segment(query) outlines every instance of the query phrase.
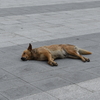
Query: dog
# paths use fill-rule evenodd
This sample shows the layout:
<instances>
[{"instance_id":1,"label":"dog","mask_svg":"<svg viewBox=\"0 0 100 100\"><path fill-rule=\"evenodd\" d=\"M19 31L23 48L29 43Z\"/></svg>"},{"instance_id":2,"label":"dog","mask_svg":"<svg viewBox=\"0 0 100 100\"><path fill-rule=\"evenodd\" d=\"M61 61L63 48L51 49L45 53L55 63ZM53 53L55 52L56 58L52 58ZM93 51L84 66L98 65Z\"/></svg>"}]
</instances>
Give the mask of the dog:
<instances>
[{"instance_id":1,"label":"dog","mask_svg":"<svg viewBox=\"0 0 100 100\"><path fill-rule=\"evenodd\" d=\"M92 54L91 52L77 47L77 46L72 45L68 44L59 44L47 46L44 46L37 48L32 49L32 45L30 43L28 47L22 54L21 59L22 61L33 60L38 60L42 61L43 60L47 60L49 65L53 66L57 66L58 65L54 60L58 58L67 58L67 57L69 58L80 59L84 62L90 62L90 59L87 58L82 56L83 55Z\"/></svg>"}]
</instances>

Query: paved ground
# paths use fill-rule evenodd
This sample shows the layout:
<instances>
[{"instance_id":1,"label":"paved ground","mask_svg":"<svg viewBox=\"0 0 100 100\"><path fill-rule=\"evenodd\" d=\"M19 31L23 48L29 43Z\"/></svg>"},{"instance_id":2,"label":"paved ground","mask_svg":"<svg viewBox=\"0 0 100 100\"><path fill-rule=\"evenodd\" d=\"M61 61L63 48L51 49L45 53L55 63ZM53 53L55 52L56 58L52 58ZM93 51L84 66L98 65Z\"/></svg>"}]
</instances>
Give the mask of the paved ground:
<instances>
[{"instance_id":1,"label":"paved ground","mask_svg":"<svg viewBox=\"0 0 100 100\"><path fill-rule=\"evenodd\" d=\"M99 100L100 98L100 62L99 64L100 58L99 52L100 50L100 27L99 29L100 23L100 1L92 0L83 0L85 1L77 0L49 0L51 1L43 0L20 0L1 0L0 7L0 100ZM21 62L20 58L22 51L26 49L29 43L32 43L33 47L37 47L45 45L56 44L64 43L73 44L93 52L93 55L85 55L90 58L91 62L84 63L80 60L70 59L62 59L56 60L58 67L52 67L48 65L46 61L31 61Z\"/></svg>"}]
</instances>

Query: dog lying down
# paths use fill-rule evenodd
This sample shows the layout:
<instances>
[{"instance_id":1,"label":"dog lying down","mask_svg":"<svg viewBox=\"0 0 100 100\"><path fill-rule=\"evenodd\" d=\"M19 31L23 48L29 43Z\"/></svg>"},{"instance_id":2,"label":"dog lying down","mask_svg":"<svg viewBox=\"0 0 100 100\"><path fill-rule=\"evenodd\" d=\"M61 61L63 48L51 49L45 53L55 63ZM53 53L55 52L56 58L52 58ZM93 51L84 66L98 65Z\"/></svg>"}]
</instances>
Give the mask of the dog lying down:
<instances>
[{"instance_id":1,"label":"dog lying down","mask_svg":"<svg viewBox=\"0 0 100 100\"><path fill-rule=\"evenodd\" d=\"M57 66L58 65L54 60L58 58L69 58L80 59L84 62L90 62L90 59L87 58L82 56L83 55L92 54L92 53L86 50L79 48L76 46L68 44L61 44L46 46L44 46L37 48L32 49L32 45L30 43L29 46L27 49L27 50L24 51L21 57L21 60L25 61L30 60L38 60L42 61L43 60L47 60L49 65L53 66Z\"/></svg>"}]
</instances>

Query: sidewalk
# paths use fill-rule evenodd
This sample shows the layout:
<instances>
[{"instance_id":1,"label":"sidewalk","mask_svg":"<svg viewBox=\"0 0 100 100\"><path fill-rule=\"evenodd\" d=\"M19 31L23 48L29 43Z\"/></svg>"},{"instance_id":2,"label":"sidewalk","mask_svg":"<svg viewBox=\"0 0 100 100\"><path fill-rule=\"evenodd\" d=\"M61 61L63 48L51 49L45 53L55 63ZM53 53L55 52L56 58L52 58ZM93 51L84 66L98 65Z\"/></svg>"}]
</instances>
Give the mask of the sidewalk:
<instances>
[{"instance_id":1,"label":"sidewalk","mask_svg":"<svg viewBox=\"0 0 100 100\"><path fill-rule=\"evenodd\" d=\"M100 23L100 1L90 0L84 0L84 2L77 0L74 3L74 0L50 0L48 3L47 0L38 0L35 2L32 0L25 0L25 2L18 1L12 0L9 2L6 0L0 4L0 32L0 100L92 100L96 100L100 99L100 74L99 70L100 62L99 64L100 58L99 52L100 50L100 27L99 29ZM64 43L69 44L73 44L93 52L94 54L85 56L90 58L91 62L83 63L82 61L73 59L64 59L56 60L58 64L58 67L52 67L48 65L46 61L32 61L22 62L20 59L23 50L27 48L29 43L32 43L33 48L45 45L58 44Z\"/></svg>"}]
</instances>

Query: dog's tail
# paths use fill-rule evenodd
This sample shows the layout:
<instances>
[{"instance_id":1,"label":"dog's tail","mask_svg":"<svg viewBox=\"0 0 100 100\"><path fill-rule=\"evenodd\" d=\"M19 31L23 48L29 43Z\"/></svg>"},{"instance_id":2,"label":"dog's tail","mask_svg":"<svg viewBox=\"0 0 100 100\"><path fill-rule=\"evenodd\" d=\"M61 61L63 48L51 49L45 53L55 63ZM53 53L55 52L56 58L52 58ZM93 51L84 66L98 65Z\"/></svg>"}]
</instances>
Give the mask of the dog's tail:
<instances>
[{"instance_id":1,"label":"dog's tail","mask_svg":"<svg viewBox=\"0 0 100 100\"><path fill-rule=\"evenodd\" d=\"M79 49L79 53L83 55L87 55L92 54L91 52L80 48L77 49Z\"/></svg>"}]
</instances>

